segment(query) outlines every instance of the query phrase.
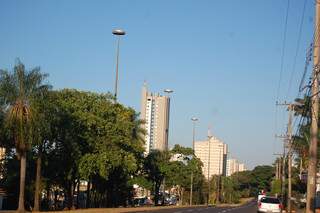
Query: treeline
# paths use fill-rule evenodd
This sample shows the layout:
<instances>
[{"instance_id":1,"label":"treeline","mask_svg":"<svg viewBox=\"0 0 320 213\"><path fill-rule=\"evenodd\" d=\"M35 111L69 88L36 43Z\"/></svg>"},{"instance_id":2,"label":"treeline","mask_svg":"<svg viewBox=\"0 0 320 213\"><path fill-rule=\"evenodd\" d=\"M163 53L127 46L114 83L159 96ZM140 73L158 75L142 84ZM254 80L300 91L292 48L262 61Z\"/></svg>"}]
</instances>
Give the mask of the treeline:
<instances>
[{"instance_id":1,"label":"treeline","mask_svg":"<svg viewBox=\"0 0 320 213\"><path fill-rule=\"evenodd\" d=\"M35 211L42 210L68 208L113 207L130 205L133 195L133 185L137 184L149 190L154 197L154 203L158 203L161 191L175 187L181 204L188 203L191 189L191 173L193 185L193 204L202 204L207 202L208 184L202 173L202 162L195 157L192 149L177 145L170 151L153 151L148 156L144 156L144 131L141 127L142 122L134 110L115 102L112 94L100 94L69 89L53 90L47 82L47 75L40 72L40 68L35 68L28 71L22 63L18 62L14 67L12 71L0 70L0 146L6 148L5 157L0 164L1 170L0 187L5 190L8 197L5 204L7 208L23 211L27 208ZM221 178L219 188L221 202L237 202L240 197L252 195L261 185L261 178L267 182L272 172L269 167L263 170L269 174L265 177L263 173L257 176L255 172L240 173L235 176ZM88 182L84 198L79 196L81 181ZM210 198L213 202L215 192L218 188L214 188L215 177L211 177L211 184L213 188ZM177 161L171 160L175 154L180 154L185 159ZM59 206L59 197L62 193L64 197L63 205ZM80 206L80 199L85 199L85 206ZM242 191L249 190L247 194Z\"/></svg>"}]
</instances>

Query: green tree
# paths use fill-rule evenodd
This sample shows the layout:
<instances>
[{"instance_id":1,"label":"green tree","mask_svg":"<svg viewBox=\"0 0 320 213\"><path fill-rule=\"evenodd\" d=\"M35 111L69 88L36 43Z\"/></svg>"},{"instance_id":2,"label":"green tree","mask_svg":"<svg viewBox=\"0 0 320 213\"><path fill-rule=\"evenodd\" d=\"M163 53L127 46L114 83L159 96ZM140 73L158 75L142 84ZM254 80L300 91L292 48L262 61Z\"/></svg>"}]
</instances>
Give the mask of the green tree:
<instances>
[{"instance_id":1,"label":"green tree","mask_svg":"<svg viewBox=\"0 0 320 213\"><path fill-rule=\"evenodd\" d=\"M51 131L52 131L51 127L52 115L51 110L53 106L50 106L51 103L49 98L49 91L47 91L42 94L42 96L37 99L34 104L34 107L37 113L34 117L37 122L34 124L33 129L34 134L33 135L33 144L34 144L33 148L36 153L36 178L35 183L34 200L34 204L33 211L40 211L40 197L41 187L40 189L41 183L41 171L42 161L44 149L49 141L51 141Z\"/></svg>"},{"instance_id":2,"label":"green tree","mask_svg":"<svg viewBox=\"0 0 320 213\"><path fill-rule=\"evenodd\" d=\"M165 177L169 170L168 166L170 161L170 153L167 151L152 150L146 158L145 163L145 171L147 172L149 180L153 182L154 186L155 204L157 204L159 200L159 193L160 187Z\"/></svg>"},{"instance_id":3,"label":"green tree","mask_svg":"<svg viewBox=\"0 0 320 213\"><path fill-rule=\"evenodd\" d=\"M99 94L68 89L58 91L51 91L49 101L51 108L51 137L46 149L45 157L48 164L44 169L45 178L49 180L48 184L53 185L57 185L65 190L68 198L68 207L73 209L74 205L72 197L76 187L80 179L89 181L92 188L88 188L88 203L93 200L92 204L87 206L112 206L125 205L126 201L131 195L132 186L131 183L131 177L137 176L137 171L142 168L144 145L143 137L144 131L140 128L141 121L139 120L135 111L120 104L113 104L110 94Z\"/></svg>"},{"instance_id":4,"label":"green tree","mask_svg":"<svg viewBox=\"0 0 320 213\"><path fill-rule=\"evenodd\" d=\"M26 155L31 146L33 134L33 126L35 121L34 118L37 112L33 107L33 104L38 97L41 97L41 94L47 90L49 86L43 83L47 75L41 73L39 68L35 68L29 71L25 70L25 67L19 60L14 67L12 72L5 70L0 70L0 103L6 115L6 119L5 122L15 143L16 153L20 162L20 186L18 210L22 212L25 210L24 203L25 186L26 166Z\"/></svg>"}]
</instances>

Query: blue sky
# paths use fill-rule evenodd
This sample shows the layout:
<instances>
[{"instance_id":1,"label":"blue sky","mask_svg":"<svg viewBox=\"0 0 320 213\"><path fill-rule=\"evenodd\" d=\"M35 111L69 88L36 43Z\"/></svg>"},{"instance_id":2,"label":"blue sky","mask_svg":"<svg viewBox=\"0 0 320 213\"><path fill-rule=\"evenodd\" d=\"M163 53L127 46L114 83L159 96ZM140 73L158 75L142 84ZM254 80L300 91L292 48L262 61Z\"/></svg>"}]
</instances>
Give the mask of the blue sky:
<instances>
[{"instance_id":1,"label":"blue sky","mask_svg":"<svg viewBox=\"0 0 320 213\"><path fill-rule=\"evenodd\" d=\"M115 39L111 33L112 29L120 27L128 32L121 42L119 94L119 101L140 111L140 92L145 79L148 83L150 91L159 92L166 88L173 88L170 128L170 145L177 143L191 147L192 135L192 125L190 118L196 115L199 119L196 138L201 140L206 138L207 128L211 124L213 134L228 144L230 153L251 168L257 164L271 164L276 156L272 155L281 150L281 141L274 139L274 133L281 133L285 130L286 110L280 107L276 116L275 103L279 78L287 0L233 0L229 1L207 0L166 0L158 1L142 0L92 1L68 0L34 0L28 1L0 0L0 68L12 69L17 56L28 67L40 66L42 71L50 74L49 81L56 89L65 88L73 88L98 92L113 92L115 73ZM297 88L303 71L306 50L312 38L313 30L314 1L307 0L302 34L295 73L289 93L287 92L296 49L300 22L304 1L300 0L290 0L286 46L285 50L283 72L279 96L280 101L291 101L297 96Z\"/></svg>"}]
</instances>

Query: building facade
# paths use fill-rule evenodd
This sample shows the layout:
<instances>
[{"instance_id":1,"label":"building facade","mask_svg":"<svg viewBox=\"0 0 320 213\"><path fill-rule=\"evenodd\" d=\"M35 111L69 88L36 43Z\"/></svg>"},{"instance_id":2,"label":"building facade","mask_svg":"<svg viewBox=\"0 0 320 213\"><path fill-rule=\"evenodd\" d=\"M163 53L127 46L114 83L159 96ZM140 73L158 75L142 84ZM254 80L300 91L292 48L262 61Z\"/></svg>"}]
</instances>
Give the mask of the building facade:
<instances>
[{"instance_id":1,"label":"building facade","mask_svg":"<svg viewBox=\"0 0 320 213\"><path fill-rule=\"evenodd\" d=\"M195 141L195 155L202 161L203 165L202 170L205 177L208 178L208 172L210 177L213 175L221 175L226 176L227 145L218 139L214 137L213 136L210 140L204 141ZM209 157L209 153L210 151L210 155ZM209 171L208 169L209 166Z\"/></svg>"},{"instance_id":2,"label":"building facade","mask_svg":"<svg viewBox=\"0 0 320 213\"><path fill-rule=\"evenodd\" d=\"M230 176L235 173L238 172L246 171L246 169L245 164L241 163L239 163L237 159L228 159L227 162L227 176Z\"/></svg>"},{"instance_id":3,"label":"building facade","mask_svg":"<svg viewBox=\"0 0 320 213\"><path fill-rule=\"evenodd\" d=\"M246 171L247 169L245 165L246 164L240 163L239 166L239 172Z\"/></svg>"},{"instance_id":4,"label":"building facade","mask_svg":"<svg viewBox=\"0 0 320 213\"><path fill-rule=\"evenodd\" d=\"M239 164L237 160L235 159L228 159L227 162L227 176L230 176L236 172L240 171L239 170Z\"/></svg>"},{"instance_id":5,"label":"building facade","mask_svg":"<svg viewBox=\"0 0 320 213\"><path fill-rule=\"evenodd\" d=\"M149 154L150 151L155 149L160 150L168 150L169 121L170 103L170 98L166 96L162 96L159 94L155 94L148 92L146 83L144 85L142 90L141 111L141 119L146 122L141 126L146 130L145 141L145 155Z\"/></svg>"}]
</instances>

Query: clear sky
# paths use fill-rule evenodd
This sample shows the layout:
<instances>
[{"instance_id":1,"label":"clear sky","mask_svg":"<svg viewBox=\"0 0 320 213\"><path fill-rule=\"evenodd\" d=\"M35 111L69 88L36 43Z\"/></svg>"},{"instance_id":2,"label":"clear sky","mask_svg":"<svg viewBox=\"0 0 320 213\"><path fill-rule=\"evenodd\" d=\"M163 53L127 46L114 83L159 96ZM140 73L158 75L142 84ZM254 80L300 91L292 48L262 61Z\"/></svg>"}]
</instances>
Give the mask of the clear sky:
<instances>
[{"instance_id":1,"label":"clear sky","mask_svg":"<svg viewBox=\"0 0 320 213\"><path fill-rule=\"evenodd\" d=\"M121 40L119 94L119 101L140 111L140 94L144 80L148 81L149 89L154 92L160 92L167 88L173 89L170 128L170 146L177 143L191 147L192 135L192 124L190 118L195 115L199 118L196 139L202 140L206 138L208 125L212 125L212 133L229 145L230 154L251 167L260 164L271 164L275 158L274 153L280 152L281 141L275 139L273 134L285 131L286 110L279 107L276 120L275 104L279 79L287 0L157 0L117 0L113 1L95 0L29 0L0 0L0 68L12 69L17 56L28 67L40 66L42 71L50 74L49 80L55 89L66 88L73 88L98 92L113 92L115 75L115 38L110 32L115 28L124 28L128 34ZM297 88L303 71L306 50L312 38L313 30L314 0L307 0L301 39L291 90L287 92L297 46L299 27L305 0L290 0L288 19L288 26L282 79L279 96L280 101L291 101L297 96Z\"/></svg>"}]
</instances>

